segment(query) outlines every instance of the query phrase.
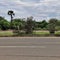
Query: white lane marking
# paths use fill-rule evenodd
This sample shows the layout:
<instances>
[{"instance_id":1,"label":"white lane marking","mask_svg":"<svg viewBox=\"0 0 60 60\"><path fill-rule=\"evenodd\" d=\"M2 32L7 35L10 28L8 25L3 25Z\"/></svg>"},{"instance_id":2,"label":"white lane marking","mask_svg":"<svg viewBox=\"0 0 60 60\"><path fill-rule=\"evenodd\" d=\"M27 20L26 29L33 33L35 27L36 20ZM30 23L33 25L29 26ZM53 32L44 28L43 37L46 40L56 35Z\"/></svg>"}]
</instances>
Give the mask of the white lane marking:
<instances>
[{"instance_id":1,"label":"white lane marking","mask_svg":"<svg viewBox=\"0 0 60 60\"><path fill-rule=\"evenodd\" d=\"M46 46L0 46L0 48L46 48Z\"/></svg>"}]
</instances>

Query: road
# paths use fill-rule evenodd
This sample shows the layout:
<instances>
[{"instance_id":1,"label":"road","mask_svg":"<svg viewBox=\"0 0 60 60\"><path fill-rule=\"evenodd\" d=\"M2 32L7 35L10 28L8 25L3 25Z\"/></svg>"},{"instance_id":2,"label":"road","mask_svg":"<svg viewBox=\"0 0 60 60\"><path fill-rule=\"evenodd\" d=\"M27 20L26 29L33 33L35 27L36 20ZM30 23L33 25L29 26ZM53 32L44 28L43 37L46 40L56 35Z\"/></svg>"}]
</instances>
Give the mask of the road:
<instances>
[{"instance_id":1,"label":"road","mask_svg":"<svg viewBox=\"0 0 60 60\"><path fill-rule=\"evenodd\" d=\"M60 60L60 38L58 37L0 37L0 60Z\"/></svg>"}]
</instances>

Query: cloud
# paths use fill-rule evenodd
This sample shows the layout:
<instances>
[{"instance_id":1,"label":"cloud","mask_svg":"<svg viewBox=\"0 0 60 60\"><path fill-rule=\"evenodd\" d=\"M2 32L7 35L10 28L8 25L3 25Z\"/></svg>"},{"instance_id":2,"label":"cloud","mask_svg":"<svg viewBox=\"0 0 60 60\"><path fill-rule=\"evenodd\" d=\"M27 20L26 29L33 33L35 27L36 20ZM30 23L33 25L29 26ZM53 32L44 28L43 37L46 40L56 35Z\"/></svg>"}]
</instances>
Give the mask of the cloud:
<instances>
[{"instance_id":1,"label":"cloud","mask_svg":"<svg viewBox=\"0 0 60 60\"><path fill-rule=\"evenodd\" d=\"M0 0L0 15L4 16L9 19L9 16L7 14L8 10L13 10L14 11L16 15L15 18L18 17L24 17L33 16L36 20L40 20L47 19L45 20L52 18L56 18L60 19L60 0Z\"/></svg>"}]
</instances>

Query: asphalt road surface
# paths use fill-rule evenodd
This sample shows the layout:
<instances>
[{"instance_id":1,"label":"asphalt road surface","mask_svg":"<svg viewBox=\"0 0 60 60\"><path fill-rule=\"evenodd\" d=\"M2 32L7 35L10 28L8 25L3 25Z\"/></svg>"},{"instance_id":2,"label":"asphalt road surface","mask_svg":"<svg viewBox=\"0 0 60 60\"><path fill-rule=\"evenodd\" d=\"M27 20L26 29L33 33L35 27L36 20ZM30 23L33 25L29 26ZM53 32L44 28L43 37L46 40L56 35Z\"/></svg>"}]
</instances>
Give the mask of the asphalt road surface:
<instances>
[{"instance_id":1,"label":"asphalt road surface","mask_svg":"<svg viewBox=\"0 0 60 60\"><path fill-rule=\"evenodd\" d=\"M0 37L0 60L60 60L60 38L58 37Z\"/></svg>"}]
</instances>

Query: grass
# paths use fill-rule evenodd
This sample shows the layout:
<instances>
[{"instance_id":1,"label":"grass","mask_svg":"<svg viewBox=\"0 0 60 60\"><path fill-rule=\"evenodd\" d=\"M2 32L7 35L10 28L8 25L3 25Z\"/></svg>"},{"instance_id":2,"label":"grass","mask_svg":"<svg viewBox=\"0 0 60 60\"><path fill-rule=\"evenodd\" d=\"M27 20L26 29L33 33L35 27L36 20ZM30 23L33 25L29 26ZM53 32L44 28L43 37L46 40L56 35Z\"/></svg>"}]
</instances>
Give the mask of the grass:
<instances>
[{"instance_id":1,"label":"grass","mask_svg":"<svg viewBox=\"0 0 60 60\"><path fill-rule=\"evenodd\" d=\"M35 36L39 37L42 36L48 36L46 37L50 36L50 35L49 31L33 31L33 33L31 34L25 34L24 32L17 34L13 33L13 31L0 31L0 37L7 37L20 36L25 36L23 37L28 36L34 37L32 36L36 37ZM60 36L60 31L56 31L54 35L56 36Z\"/></svg>"},{"instance_id":2,"label":"grass","mask_svg":"<svg viewBox=\"0 0 60 60\"><path fill-rule=\"evenodd\" d=\"M0 37L4 37L13 36L14 35L12 31L0 31Z\"/></svg>"},{"instance_id":3,"label":"grass","mask_svg":"<svg viewBox=\"0 0 60 60\"><path fill-rule=\"evenodd\" d=\"M60 36L60 31L56 31L55 34L55 36Z\"/></svg>"},{"instance_id":4,"label":"grass","mask_svg":"<svg viewBox=\"0 0 60 60\"><path fill-rule=\"evenodd\" d=\"M50 35L49 31L34 31L33 34L39 36L49 36Z\"/></svg>"}]
</instances>

